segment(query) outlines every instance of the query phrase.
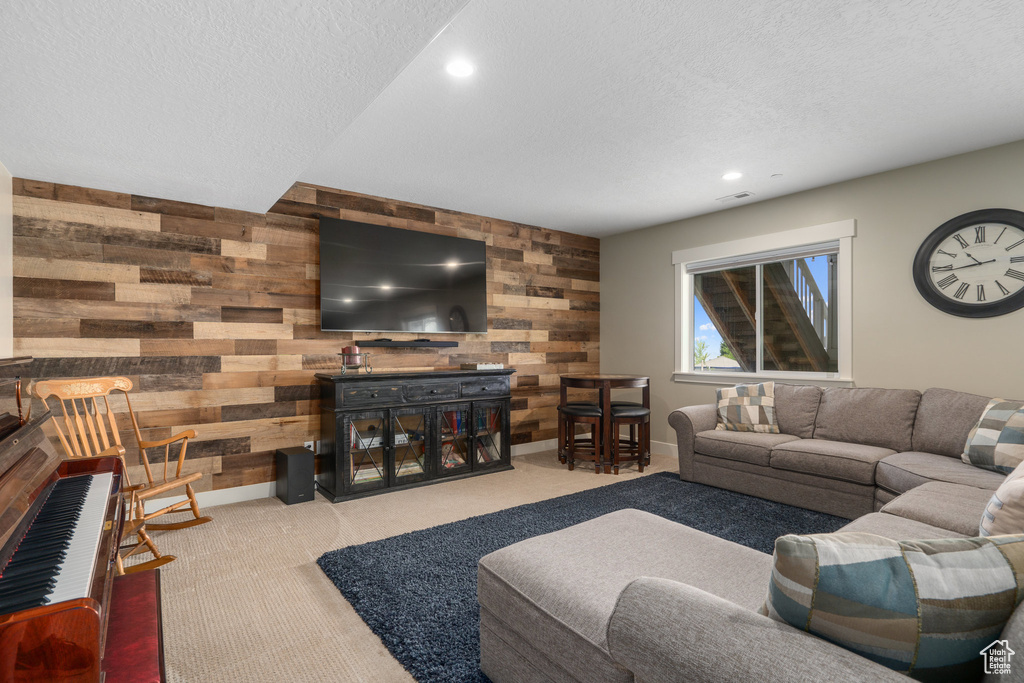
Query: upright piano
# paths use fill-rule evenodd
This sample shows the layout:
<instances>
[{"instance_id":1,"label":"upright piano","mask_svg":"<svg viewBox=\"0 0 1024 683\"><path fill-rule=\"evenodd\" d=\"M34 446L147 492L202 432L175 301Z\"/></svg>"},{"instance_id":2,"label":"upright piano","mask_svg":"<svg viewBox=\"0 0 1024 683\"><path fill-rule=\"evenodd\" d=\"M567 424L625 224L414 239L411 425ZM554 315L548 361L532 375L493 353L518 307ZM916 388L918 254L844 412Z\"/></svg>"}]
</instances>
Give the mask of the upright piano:
<instances>
[{"instance_id":1,"label":"upright piano","mask_svg":"<svg viewBox=\"0 0 1024 683\"><path fill-rule=\"evenodd\" d=\"M115 561L127 510L121 488L122 464L117 457L64 460L42 430L50 415L45 409L0 432L0 683L31 681L92 682L134 679L111 669L122 643L108 642L108 631L124 633L115 623L120 619L131 621L134 615L118 613L117 604L125 604L121 611L131 610L131 591L156 591L156 653L149 655L159 657L159 674L146 674L146 679L163 680L162 651L159 632L158 576L152 571L116 578ZM0 389L9 383L0 378Z\"/></svg>"}]
</instances>

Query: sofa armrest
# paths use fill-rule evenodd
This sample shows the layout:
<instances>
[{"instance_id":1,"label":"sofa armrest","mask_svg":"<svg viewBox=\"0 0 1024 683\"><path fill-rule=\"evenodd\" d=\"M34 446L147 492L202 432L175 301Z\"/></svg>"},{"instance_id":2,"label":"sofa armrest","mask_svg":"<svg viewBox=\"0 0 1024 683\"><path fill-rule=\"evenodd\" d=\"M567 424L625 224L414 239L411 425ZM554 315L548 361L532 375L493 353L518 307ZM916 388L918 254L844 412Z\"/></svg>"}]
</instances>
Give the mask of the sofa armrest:
<instances>
[{"instance_id":1,"label":"sofa armrest","mask_svg":"<svg viewBox=\"0 0 1024 683\"><path fill-rule=\"evenodd\" d=\"M642 577L629 584L620 595L608 627L607 637L610 654L617 663L633 672L637 681L662 681L713 682L731 680L826 681L908 681L905 676L824 640L798 630L689 585L665 579Z\"/></svg>"},{"instance_id":2,"label":"sofa armrest","mask_svg":"<svg viewBox=\"0 0 1024 683\"><path fill-rule=\"evenodd\" d=\"M677 435L680 478L691 482L694 478L693 456L694 438L696 433L714 429L717 423L717 406L713 404L704 404L684 407L673 411L668 418L669 423L675 430Z\"/></svg>"}]
</instances>

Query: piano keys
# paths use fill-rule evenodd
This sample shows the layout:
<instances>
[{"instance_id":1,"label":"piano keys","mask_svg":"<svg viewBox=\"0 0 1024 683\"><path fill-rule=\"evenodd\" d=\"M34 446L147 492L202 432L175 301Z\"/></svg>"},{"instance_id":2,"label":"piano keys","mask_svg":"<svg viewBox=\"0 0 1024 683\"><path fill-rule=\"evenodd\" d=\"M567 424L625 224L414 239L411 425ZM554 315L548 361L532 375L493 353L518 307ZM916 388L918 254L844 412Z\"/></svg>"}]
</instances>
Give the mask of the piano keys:
<instances>
[{"instance_id":1,"label":"piano keys","mask_svg":"<svg viewBox=\"0 0 1024 683\"><path fill-rule=\"evenodd\" d=\"M83 475L59 479L50 486L43 503L5 567L0 567L0 614L88 596L95 570L95 558L98 551L108 498L113 494L113 473L107 472L94 475Z\"/></svg>"}]
</instances>

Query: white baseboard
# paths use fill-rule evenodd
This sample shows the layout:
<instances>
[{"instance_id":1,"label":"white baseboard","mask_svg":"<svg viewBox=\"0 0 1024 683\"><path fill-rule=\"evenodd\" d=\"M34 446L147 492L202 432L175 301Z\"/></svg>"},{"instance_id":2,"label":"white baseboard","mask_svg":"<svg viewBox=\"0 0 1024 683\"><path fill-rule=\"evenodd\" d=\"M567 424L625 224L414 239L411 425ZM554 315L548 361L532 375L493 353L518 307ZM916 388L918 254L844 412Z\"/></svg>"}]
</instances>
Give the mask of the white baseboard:
<instances>
[{"instance_id":1,"label":"white baseboard","mask_svg":"<svg viewBox=\"0 0 1024 683\"><path fill-rule=\"evenodd\" d=\"M228 504L263 498L274 497L276 493L276 482L266 482L235 487L225 489L197 492L196 497L199 504L202 509ZM146 502L148 510L155 510L167 505L186 500L186 495L151 500Z\"/></svg>"},{"instance_id":2,"label":"white baseboard","mask_svg":"<svg viewBox=\"0 0 1024 683\"><path fill-rule=\"evenodd\" d=\"M556 450L557 444L557 439L546 440L517 445L513 445L511 449L511 456L515 457L545 451ZM652 454L661 455L678 456L678 446L674 443L654 441L652 439L651 446Z\"/></svg>"},{"instance_id":3,"label":"white baseboard","mask_svg":"<svg viewBox=\"0 0 1024 683\"><path fill-rule=\"evenodd\" d=\"M261 483L217 490L197 492L196 497L201 508L204 508L276 496L276 482ZM529 454L556 450L557 438L511 446L511 454L513 458ZM652 441L652 452L658 454L675 455L677 451L676 444ZM147 507L154 509L185 500L185 495L147 501Z\"/></svg>"},{"instance_id":4,"label":"white baseboard","mask_svg":"<svg viewBox=\"0 0 1024 683\"><path fill-rule=\"evenodd\" d=\"M515 445L511 446L511 457L515 457L544 451L555 450L557 446L557 439L547 439L549 440L538 441Z\"/></svg>"},{"instance_id":5,"label":"white baseboard","mask_svg":"<svg viewBox=\"0 0 1024 683\"><path fill-rule=\"evenodd\" d=\"M652 454L659 455L666 455L678 457L678 445L675 443L661 442L651 440L651 448Z\"/></svg>"},{"instance_id":6,"label":"white baseboard","mask_svg":"<svg viewBox=\"0 0 1024 683\"><path fill-rule=\"evenodd\" d=\"M276 496L276 482L261 483L217 490L197 492L196 497L201 508L208 508L228 504ZM546 440L511 446L511 456L515 457L538 452L556 449L557 439ZM147 501L147 508L154 509L185 500L187 496L181 495Z\"/></svg>"}]
</instances>

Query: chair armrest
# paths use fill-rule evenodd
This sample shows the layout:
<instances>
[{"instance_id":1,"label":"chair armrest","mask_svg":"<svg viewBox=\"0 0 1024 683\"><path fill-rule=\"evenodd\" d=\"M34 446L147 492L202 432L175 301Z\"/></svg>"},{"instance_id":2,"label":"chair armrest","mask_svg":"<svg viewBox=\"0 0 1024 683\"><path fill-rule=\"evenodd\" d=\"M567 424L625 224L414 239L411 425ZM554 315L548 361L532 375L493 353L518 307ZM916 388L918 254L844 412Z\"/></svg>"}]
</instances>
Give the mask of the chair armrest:
<instances>
[{"instance_id":1,"label":"chair armrest","mask_svg":"<svg viewBox=\"0 0 1024 683\"><path fill-rule=\"evenodd\" d=\"M139 444L140 448L145 449L162 446L181 440L188 438L195 438L197 433L193 430L188 430L163 440L150 442L148 441L140 441Z\"/></svg>"},{"instance_id":2,"label":"chair armrest","mask_svg":"<svg viewBox=\"0 0 1024 683\"><path fill-rule=\"evenodd\" d=\"M717 406L713 404L703 404L684 407L673 411L668 418L669 424L676 430L678 447L679 469L681 479L692 481L694 477L693 455L694 439L696 433L714 429L717 423Z\"/></svg>"},{"instance_id":3,"label":"chair armrest","mask_svg":"<svg viewBox=\"0 0 1024 683\"><path fill-rule=\"evenodd\" d=\"M140 501L145 501L155 497L159 497L166 492L201 479L203 475L201 472L195 472L163 481L148 485L136 492L136 498Z\"/></svg>"},{"instance_id":4,"label":"chair armrest","mask_svg":"<svg viewBox=\"0 0 1024 683\"><path fill-rule=\"evenodd\" d=\"M633 672L636 680L661 681L713 682L731 680L768 680L784 682L811 681L908 681L905 676L824 640L798 630L689 585L665 579L642 577L629 584L620 595L608 627L607 639L611 656L617 663Z\"/></svg>"},{"instance_id":5,"label":"chair armrest","mask_svg":"<svg viewBox=\"0 0 1024 683\"><path fill-rule=\"evenodd\" d=\"M97 454L97 457L102 456L114 456L123 457L125 454L125 448L121 445L115 444L105 449L101 452Z\"/></svg>"}]
</instances>

